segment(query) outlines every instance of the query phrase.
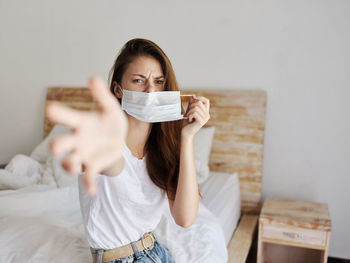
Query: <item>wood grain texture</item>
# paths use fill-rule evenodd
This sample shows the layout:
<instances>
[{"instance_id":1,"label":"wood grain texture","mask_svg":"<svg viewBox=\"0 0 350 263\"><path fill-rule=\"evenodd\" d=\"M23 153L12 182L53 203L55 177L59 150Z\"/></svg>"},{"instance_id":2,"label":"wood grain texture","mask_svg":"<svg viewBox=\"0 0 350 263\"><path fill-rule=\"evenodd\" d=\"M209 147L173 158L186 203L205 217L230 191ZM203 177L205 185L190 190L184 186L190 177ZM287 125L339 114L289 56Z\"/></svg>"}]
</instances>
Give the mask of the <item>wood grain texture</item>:
<instances>
[{"instance_id":1,"label":"wood grain texture","mask_svg":"<svg viewBox=\"0 0 350 263\"><path fill-rule=\"evenodd\" d=\"M261 212L260 219L263 223L265 221L271 225L281 226L282 225L307 229L319 230L326 231L331 231L331 221L327 203L322 203L302 201L287 200L275 199L266 199Z\"/></svg>"},{"instance_id":2,"label":"wood grain texture","mask_svg":"<svg viewBox=\"0 0 350 263\"><path fill-rule=\"evenodd\" d=\"M215 126L216 128L210 158L210 170L219 172L238 173L240 180L241 204L242 212L250 212L257 213L260 211L261 189L261 183L263 163L263 153L265 122L266 96L266 92L259 90L223 90L219 91L215 90L183 90L180 94L193 94L206 97L210 100L210 113L211 117L206 126ZM58 101L76 109L87 110L92 110L97 108L96 104L92 99L87 88L58 87L48 88L46 104L54 101ZM47 136L54 125L45 117L44 128L44 136Z\"/></svg>"},{"instance_id":3,"label":"wood grain texture","mask_svg":"<svg viewBox=\"0 0 350 263\"><path fill-rule=\"evenodd\" d=\"M258 262L316 262L309 260L316 256L313 252L317 251L317 258L317 262L327 262L328 249L331 227L331 222L327 204L314 202L276 199L266 198L259 219L258 252Z\"/></svg>"},{"instance_id":4,"label":"wood grain texture","mask_svg":"<svg viewBox=\"0 0 350 263\"><path fill-rule=\"evenodd\" d=\"M325 231L314 230L302 228L298 228L289 226L280 226L269 224L262 224L262 233L261 238L263 242L278 243L283 242L296 245L300 244L302 247L306 247L309 245L310 247L323 248L325 247L327 236L327 232Z\"/></svg>"},{"instance_id":5,"label":"wood grain texture","mask_svg":"<svg viewBox=\"0 0 350 263\"><path fill-rule=\"evenodd\" d=\"M231 240L228 246L228 263L245 263L251 246L253 241L254 233L257 225L258 219L258 215L244 214L241 218L239 223Z\"/></svg>"},{"instance_id":6,"label":"wood grain texture","mask_svg":"<svg viewBox=\"0 0 350 263\"><path fill-rule=\"evenodd\" d=\"M197 90L184 90L180 94L195 94L198 96L204 96L210 100L210 119L206 126L215 126L216 128L210 158L210 170L215 171L233 173L238 172L240 181L241 205L242 212L248 212L257 213L260 211L261 189L263 162L263 153L266 107L266 92L261 90Z\"/></svg>"}]
</instances>

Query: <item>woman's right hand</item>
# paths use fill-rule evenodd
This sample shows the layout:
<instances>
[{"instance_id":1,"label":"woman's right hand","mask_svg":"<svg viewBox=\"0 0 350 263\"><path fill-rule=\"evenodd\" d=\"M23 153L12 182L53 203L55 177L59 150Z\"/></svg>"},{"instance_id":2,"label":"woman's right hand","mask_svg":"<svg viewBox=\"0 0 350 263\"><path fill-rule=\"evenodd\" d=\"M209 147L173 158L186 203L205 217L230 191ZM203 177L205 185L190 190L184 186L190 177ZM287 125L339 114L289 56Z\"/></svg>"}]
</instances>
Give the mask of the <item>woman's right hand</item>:
<instances>
[{"instance_id":1,"label":"woman's right hand","mask_svg":"<svg viewBox=\"0 0 350 263\"><path fill-rule=\"evenodd\" d=\"M73 133L60 136L52 140L50 147L53 154L57 156L69 152L69 154L62 162L63 167L68 171L75 174L81 172L82 165L85 171L83 175L83 180L90 195L94 195L97 191L96 182L96 174L110 167L122 158L123 147L128 127L127 117L121 109L120 105L116 98L111 94L103 80L93 76L89 81L89 88L93 98L98 102L99 110L91 112L73 110L58 103L50 103L46 109L46 115L51 121L72 127Z\"/></svg>"}]
</instances>

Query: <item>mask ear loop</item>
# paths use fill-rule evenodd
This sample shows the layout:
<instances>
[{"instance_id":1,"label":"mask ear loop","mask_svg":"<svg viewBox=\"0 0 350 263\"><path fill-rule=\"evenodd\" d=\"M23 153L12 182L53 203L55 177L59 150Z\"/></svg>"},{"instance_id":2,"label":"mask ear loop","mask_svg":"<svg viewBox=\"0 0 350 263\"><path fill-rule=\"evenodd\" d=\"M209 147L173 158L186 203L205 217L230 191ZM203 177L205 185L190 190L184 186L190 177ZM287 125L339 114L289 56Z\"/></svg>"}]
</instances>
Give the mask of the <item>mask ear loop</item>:
<instances>
[{"instance_id":1,"label":"mask ear loop","mask_svg":"<svg viewBox=\"0 0 350 263\"><path fill-rule=\"evenodd\" d=\"M120 92L121 90L122 96L123 98L124 92L123 94L123 90L119 84L118 85Z\"/></svg>"}]
</instances>

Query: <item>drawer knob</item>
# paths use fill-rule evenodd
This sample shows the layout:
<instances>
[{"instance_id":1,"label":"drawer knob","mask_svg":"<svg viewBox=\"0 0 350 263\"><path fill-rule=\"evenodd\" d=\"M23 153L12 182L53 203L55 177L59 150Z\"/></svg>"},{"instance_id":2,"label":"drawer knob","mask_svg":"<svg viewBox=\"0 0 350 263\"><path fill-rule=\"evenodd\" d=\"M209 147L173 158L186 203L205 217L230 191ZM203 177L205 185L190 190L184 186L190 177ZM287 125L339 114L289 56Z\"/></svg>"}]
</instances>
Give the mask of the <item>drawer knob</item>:
<instances>
[{"instance_id":1,"label":"drawer knob","mask_svg":"<svg viewBox=\"0 0 350 263\"><path fill-rule=\"evenodd\" d=\"M283 235L293 239L300 239L302 238L302 234L300 233L287 232L283 232Z\"/></svg>"}]
</instances>

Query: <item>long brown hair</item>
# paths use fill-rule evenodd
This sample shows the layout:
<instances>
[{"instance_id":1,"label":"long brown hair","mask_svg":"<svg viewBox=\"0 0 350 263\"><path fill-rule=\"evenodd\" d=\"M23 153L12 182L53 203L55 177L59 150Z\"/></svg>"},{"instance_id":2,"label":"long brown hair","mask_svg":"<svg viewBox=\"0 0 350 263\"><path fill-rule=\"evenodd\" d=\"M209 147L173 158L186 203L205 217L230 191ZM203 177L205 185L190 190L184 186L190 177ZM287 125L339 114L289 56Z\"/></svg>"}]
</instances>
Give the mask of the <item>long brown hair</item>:
<instances>
[{"instance_id":1,"label":"long brown hair","mask_svg":"<svg viewBox=\"0 0 350 263\"><path fill-rule=\"evenodd\" d=\"M181 139L182 120L177 121L153 123L150 133L145 145L146 163L148 173L154 184L167 192L169 199L174 200L178 183ZM179 89L175 74L169 59L159 46L149 40L137 38L128 41L120 51L109 74L110 90L115 96L113 82L121 83L123 75L128 65L136 58L142 56L150 56L156 59L160 64L163 70L165 87L165 91L178 91ZM120 103L122 101L118 99Z\"/></svg>"}]
</instances>

